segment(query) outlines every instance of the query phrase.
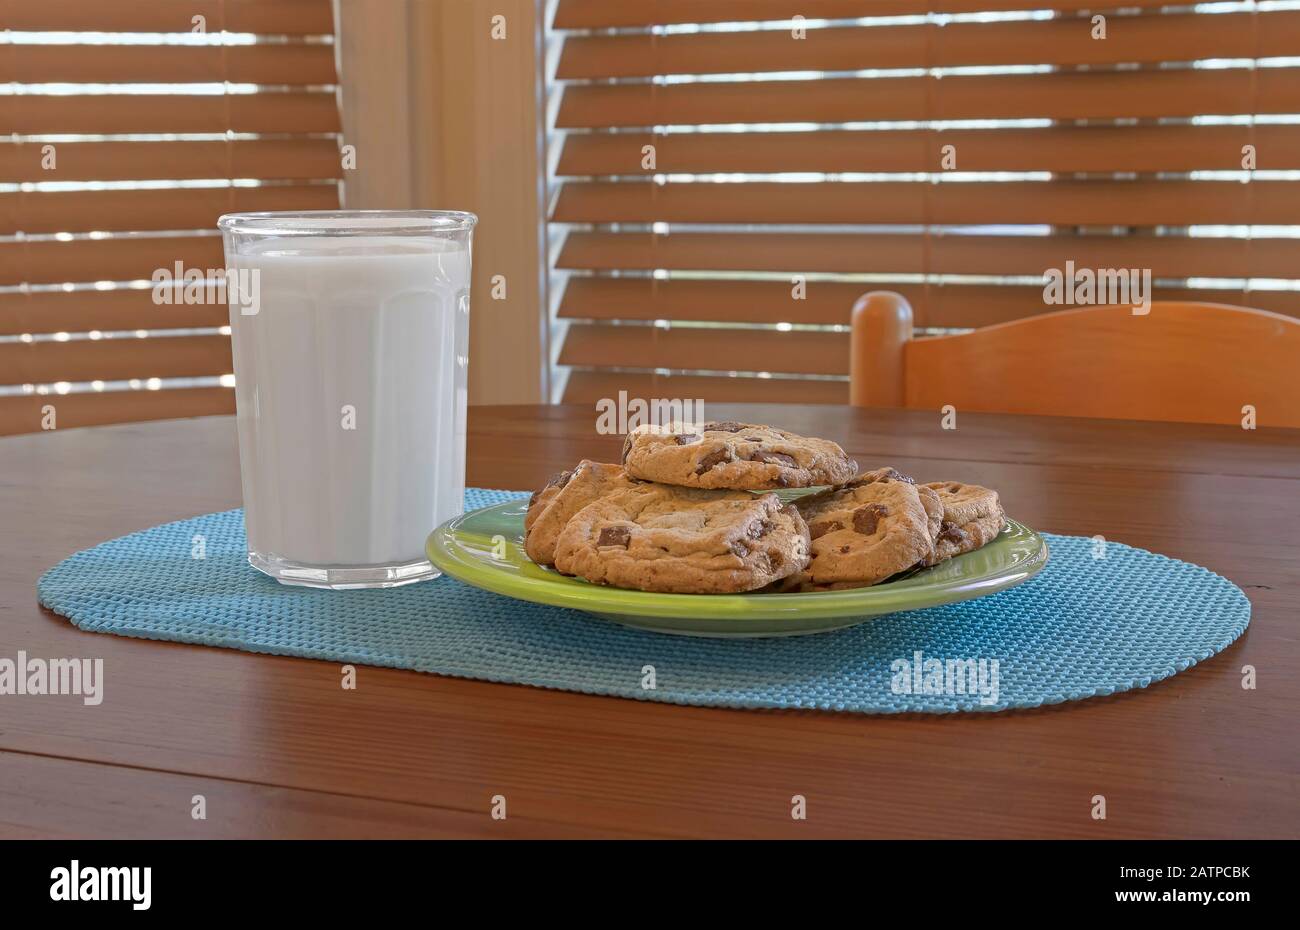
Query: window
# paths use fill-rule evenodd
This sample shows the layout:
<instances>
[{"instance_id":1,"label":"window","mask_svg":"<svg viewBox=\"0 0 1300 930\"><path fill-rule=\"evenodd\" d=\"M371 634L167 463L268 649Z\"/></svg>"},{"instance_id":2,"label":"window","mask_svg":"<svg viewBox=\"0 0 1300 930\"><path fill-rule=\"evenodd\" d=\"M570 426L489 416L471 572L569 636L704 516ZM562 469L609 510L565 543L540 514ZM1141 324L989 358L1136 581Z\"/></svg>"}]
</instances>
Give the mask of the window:
<instances>
[{"instance_id":1,"label":"window","mask_svg":"<svg viewBox=\"0 0 1300 930\"><path fill-rule=\"evenodd\" d=\"M49 423L42 411L53 404L58 426L234 411L227 307L221 302L192 303L178 290L171 304L155 301L155 272L219 270L225 264L215 219L232 210L330 209L339 206L339 122L330 0L137 0L128 4L92 0L0 0L0 433L34 431Z\"/></svg>"},{"instance_id":2,"label":"window","mask_svg":"<svg viewBox=\"0 0 1300 930\"><path fill-rule=\"evenodd\" d=\"M1061 308L1044 302L1044 275L1053 268L1150 268L1156 299L1194 299L1300 314L1296 232L1300 196L1300 2L1247 2L1168 6L1156 0L1127 0L1116 10L1092 0L658 0L558 0L552 30L563 39L556 64L552 230L557 322L567 330L557 361L568 377L563 399L586 402L618 392L734 401L847 402L849 312L856 297L877 287L900 291L913 303L918 327L928 331L972 328Z\"/></svg>"}]
</instances>

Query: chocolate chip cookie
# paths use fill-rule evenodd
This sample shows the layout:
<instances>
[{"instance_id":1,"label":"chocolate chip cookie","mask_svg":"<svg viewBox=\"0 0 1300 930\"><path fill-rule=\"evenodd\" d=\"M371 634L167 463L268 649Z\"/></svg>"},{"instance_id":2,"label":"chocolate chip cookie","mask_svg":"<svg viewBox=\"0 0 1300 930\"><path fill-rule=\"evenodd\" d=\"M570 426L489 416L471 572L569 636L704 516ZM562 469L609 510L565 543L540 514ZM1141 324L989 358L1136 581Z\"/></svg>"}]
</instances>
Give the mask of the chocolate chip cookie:
<instances>
[{"instance_id":1,"label":"chocolate chip cookie","mask_svg":"<svg viewBox=\"0 0 1300 930\"><path fill-rule=\"evenodd\" d=\"M943 507L942 521L935 538L934 553L928 564L934 564L981 547L997 537L1005 523L1005 516L997 492L980 486L955 482L932 482L922 486L936 494Z\"/></svg>"},{"instance_id":2,"label":"chocolate chip cookie","mask_svg":"<svg viewBox=\"0 0 1300 930\"><path fill-rule=\"evenodd\" d=\"M556 541L572 516L587 505L609 494L636 486L638 482L628 477L621 466L584 460L573 469L556 475L541 489L531 496L525 522L525 551L529 558L540 564L552 564L554 559Z\"/></svg>"},{"instance_id":3,"label":"chocolate chip cookie","mask_svg":"<svg viewBox=\"0 0 1300 930\"><path fill-rule=\"evenodd\" d=\"M927 523L931 539L935 539L940 531L943 515L943 506L936 492L926 485L916 485L913 478L902 473L889 465L859 475L850 481L838 487L841 489L857 487L874 482L898 481L914 485L927 515Z\"/></svg>"},{"instance_id":4,"label":"chocolate chip cookie","mask_svg":"<svg viewBox=\"0 0 1300 930\"><path fill-rule=\"evenodd\" d=\"M919 488L890 468L865 474L841 488L830 489L794 502L808 524L811 541L810 565L785 590L829 590L872 585L929 560L933 553L932 526L938 529L937 495L932 501L933 514L928 511Z\"/></svg>"},{"instance_id":5,"label":"chocolate chip cookie","mask_svg":"<svg viewBox=\"0 0 1300 930\"><path fill-rule=\"evenodd\" d=\"M771 494L757 496L742 492L692 489L660 484L645 484L606 496L585 507L569 520L555 547L555 568L595 583L649 591L687 593L729 593L755 590L801 571L808 562L809 532L798 511Z\"/></svg>"},{"instance_id":6,"label":"chocolate chip cookie","mask_svg":"<svg viewBox=\"0 0 1300 930\"><path fill-rule=\"evenodd\" d=\"M640 479L696 488L747 490L763 490L831 485L849 480L857 471L857 466L836 443L825 439L809 438L768 426L731 422L709 422L696 432L669 432L646 425L631 432L625 441L622 458L629 475Z\"/></svg>"}]
</instances>

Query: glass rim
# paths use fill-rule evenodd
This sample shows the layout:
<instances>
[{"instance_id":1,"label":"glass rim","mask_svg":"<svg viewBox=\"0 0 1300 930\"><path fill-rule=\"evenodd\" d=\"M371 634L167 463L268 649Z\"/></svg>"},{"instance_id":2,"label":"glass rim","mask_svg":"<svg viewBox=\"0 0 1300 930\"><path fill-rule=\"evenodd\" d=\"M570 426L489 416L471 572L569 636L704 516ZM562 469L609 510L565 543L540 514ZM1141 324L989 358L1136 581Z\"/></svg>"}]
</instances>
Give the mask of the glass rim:
<instances>
[{"instance_id":1,"label":"glass rim","mask_svg":"<svg viewBox=\"0 0 1300 930\"><path fill-rule=\"evenodd\" d=\"M229 213L218 217L217 226L222 232L254 233L266 235L323 237L358 235L385 236L416 236L472 230L478 221L477 216L471 212L431 210L318 210L314 211L270 211Z\"/></svg>"}]
</instances>

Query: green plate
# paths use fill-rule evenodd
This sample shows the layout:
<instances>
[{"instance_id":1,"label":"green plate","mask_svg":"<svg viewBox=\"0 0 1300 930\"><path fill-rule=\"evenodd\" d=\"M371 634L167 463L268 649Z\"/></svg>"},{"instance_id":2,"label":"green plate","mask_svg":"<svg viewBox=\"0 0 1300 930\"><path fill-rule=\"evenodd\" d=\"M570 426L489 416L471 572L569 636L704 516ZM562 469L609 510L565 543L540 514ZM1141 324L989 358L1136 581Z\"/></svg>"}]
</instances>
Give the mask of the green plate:
<instances>
[{"instance_id":1,"label":"green plate","mask_svg":"<svg viewBox=\"0 0 1300 930\"><path fill-rule=\"evenodd\" d=\"M526 601L581 610L628 626L667 633L715 637L755 637L801 635L848 627L883 614L930 607L996 593L1025 581L1039 571L1049 558L1046 542L1038 533L1012 520L997 539L980 549L887 583L842 591L778 594L697 595L644 592L596 585L538 566L526 557L522 545L526 498L470 512L440 525L428 538L425 549L434 566L466 584Z\"/></svg>"}]
</instances>

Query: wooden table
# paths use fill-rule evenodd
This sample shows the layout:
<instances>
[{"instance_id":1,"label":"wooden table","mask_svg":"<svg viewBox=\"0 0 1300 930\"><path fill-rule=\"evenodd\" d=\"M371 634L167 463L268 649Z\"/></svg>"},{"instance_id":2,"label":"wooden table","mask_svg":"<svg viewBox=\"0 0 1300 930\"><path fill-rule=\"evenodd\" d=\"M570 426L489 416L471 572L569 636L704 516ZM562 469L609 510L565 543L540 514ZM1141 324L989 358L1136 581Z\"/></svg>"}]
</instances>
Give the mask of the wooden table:
<instances>
[{"instance_id":1,"label":"wooden table","mask_svg":"<svg viewBox=\"0 0 1300 930\"><path fill-rule=\"evenodd\" d=\"M968 480L999 488L1010 513L1038 529L1118 540L1205 565L1243 586L1255 609L1248 633L1220 655L1150 689L1044 709L983 715L879 717L808 712L757 712L679 707L361 667L356 691L343 691L337 664L82 633L36 604L34 585L43 570L73 552L126 532L240 504L234 422L219 417L65 431L0 439L0 656L103 657L106 699L88 708L76 697L0 696L0 836L458 836L1295 837L1300 831L1296 709L1300 684L1300 432L964 414L953 432L940 429L939 414L836 407L715 407L709 415L774 423L838 440L865 466L890 463L919 476ZM527 489L581 457L614 459L620 439L596 435L590 407L474 408L470 418L469 481L480 486ZM507 820L488 816L493 795L507 796ZM808 820L789 816L793 794L807 797ZM1097 793L1107 798L1106 821L1089 816ZM191 819L192 798L205 796L207 820ZM1241 687L1246 664L1257 668L1257 690Z\"/></svg>"}]
</instances>

